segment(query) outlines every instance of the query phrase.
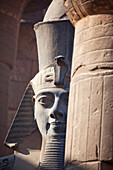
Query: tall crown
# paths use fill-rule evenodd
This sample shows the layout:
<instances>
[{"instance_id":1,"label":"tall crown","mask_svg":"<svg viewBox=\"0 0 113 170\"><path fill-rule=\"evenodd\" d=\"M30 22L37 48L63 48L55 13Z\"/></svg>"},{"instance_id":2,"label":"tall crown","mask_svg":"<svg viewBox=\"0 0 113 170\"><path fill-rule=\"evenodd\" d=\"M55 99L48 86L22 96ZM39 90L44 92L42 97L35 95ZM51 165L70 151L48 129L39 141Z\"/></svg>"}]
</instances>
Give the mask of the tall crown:
<instances>
[{"instance_id":1,"label":"tall crown","mask_svg":"<svg viewBox=\"0 0 113 170\"><path fill-rule=\"evenodd\" d=\"M35 30L37 41L38 50L39 62L39 72L31 81L32 86L35 93L41 88L48 87L48 86L69 87L70 78L71 66L72 55L73 43L73 39L74 29L70 22L67 20L59 20L57 21L42 22L37 24L36 24L34 28Z\"/></svg>"}]
</instances>

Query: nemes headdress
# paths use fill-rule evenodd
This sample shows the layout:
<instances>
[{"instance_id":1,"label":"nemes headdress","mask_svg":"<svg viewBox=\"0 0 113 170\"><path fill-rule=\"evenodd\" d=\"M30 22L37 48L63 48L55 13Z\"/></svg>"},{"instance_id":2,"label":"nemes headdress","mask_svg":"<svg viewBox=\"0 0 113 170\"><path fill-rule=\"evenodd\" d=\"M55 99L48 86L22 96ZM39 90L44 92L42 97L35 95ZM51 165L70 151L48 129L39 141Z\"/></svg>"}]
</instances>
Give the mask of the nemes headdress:
<instances>
[{"instance_id":1,"label":"nemes headdress","mask_svg":"<svg viewBox=\"0 0 113 170\"><path fill-rule=\"evenodd\" d=\"M72 56L73 44L73 39L74 29L70 22L66 19L67 20L60 20L45 22L41 22L35 25L34 29L36 34L38 50L39 69L39 73L37 73L35 77L31 80L29 85L28 86L21 102L15 118L10 129L7 137L6 138L5 143L9 146L13 146L21 141L22 141L23 137L30 134L35 128L36 130L36 125L34 120L34 116L32 103L32 99L33 95L36 95L39 90L42 89L50 87L56 87L69 88L70 81L71 65ZM18 129L18 136L16 132L17 128L17 122L20 121L20 123ZM27 119L27 115L31 122L31 123L25 122L29 119ZM24 121L24 128L22 128L23 124L23 119ZM25 103L27 103L27 106L25 106Z\"/></svg>"}]
</instances>

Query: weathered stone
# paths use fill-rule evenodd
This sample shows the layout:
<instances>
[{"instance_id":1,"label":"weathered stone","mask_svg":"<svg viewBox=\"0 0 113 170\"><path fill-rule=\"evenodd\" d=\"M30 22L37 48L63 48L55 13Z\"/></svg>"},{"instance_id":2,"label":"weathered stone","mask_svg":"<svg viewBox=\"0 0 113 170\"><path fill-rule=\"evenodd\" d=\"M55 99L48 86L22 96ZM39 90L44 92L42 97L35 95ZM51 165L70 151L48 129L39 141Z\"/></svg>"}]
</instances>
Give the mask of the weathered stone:
<instances>
[{"instance_id":1,"label":"weathered stone","mask_svg":"<svg viewBox=\"0 0 113 170\"><path fill-rule=\"evenodd\" d=\"M26 88L27 84L27 83L22 82L18 82L17 80L17 82L13 81L11 81L9 85L9 109L17 110L18 107L21 100L23 94ZM15 99L15 93L17 97Z\"/></svg>"},{"instance_id":2,"label":"weathered stone","mask_svg":"<svg viewBox=\"0 0 113 170\"><path fill-rule=\"evenodd\" d=\"M36 170L36 168L39 163L40 158L41 142L41 135L40 133L37 129L28 136L24 137L23 142L19 144L17 148L16 148L14 153L15 155L15 161L14 165L13 170L19 170L21 169L26 170L30 169L28 170Z\"/></svg>"},{"instance_id":3,"label":"weathered stone","mask_svg":"<svg viewBox=\"0 0 113 170\"><path fill-rule=\"evenodd\" d=\"M69 170L102 170L101 167L101 163L99 161L84 163L75 161L71 163L67 165L68 166L64 169Z\"/></svg>"},{"instance_id":4,"label":"weathered stone","mask_svg":"<svg viewBox=\"0 0 113 170\"><path fill-rule=\"evenodd\" d=\"M66 133L67 137L69 134L70 138L67 138L67 141L65 142L69 144L68 145L66 144L65 157L66 163L68 160L72 160L72 156L70 155L73 155L74 151L73 154L71 150L72 148L72 142L71 144L70 140L73 141L72 135L73 133L73 124L71 127L69 124L69 122L73 122L74 110L75 109L71 107L71 103L69 102L68 110L71 110L71 112L73 116L70 117L68 113L67 118L67 120L69 120L67 123L67 128L69 125L70 127L70 129L65 129L67 130ZM72 100L75 101L75 90L74 89L77 87L73 86L72 87L70 90L70 94L71 94L73 90L73 92Z\"/></svg>"},{"instance_id":5,"label":"weathered stone","mask_svg":"<svg viewBox=\"0 0 113 170\"><path fill-rule=\"evenodd\" d=\"M21 20L19 35L18 49L17 58L20 59L24 59L32 61L33 60L34 62L34 59L38 63L37 59L38 60L37 50L36 43L35 33L34 33L32 20L27 20L29 19L26 15L26 19L24 22L24 18L22 22ZM34 18L36 19L37 17L35 16ZM43 18L43 15L40 16Z\"/></svg>"},{"instance_id":6,"label":"weathered stone","mask_svg":"<svg viewBox=\"0 0 113 170\"><path fill-rule=\"evenodd\" d=\"M107 162L113 161L112 154L113 156L113 148L112 144L113 136L113 123L112 119L113 107L113 102L112 98L113 94L113 75L113 60L112 56L113 48L113 42L112 38L113 34L113 15L109 10L113 8L113 5L111 1L95 1L69 1L72 3L73 7L80 18L76 19L74 15L72 19L76 27L75 32L74 47L72 65L71 81L68 116L67 123L66 149L66 154L65 158L66 162L71 162L73 167L73 163L80 162L80 166L85 161L85 169L90 169L101 170L105 168L110 169L113 165ZM105 166L102 161L107 161ZM99 159L99 165L95 163ZM71 165L68 166L71 168Z\"/></svg>"},{"instance_id":7,"label":"weathered stone","mask_svg":"<svg viewBox=\"0 0 113 170\"><path fill-rule=\"evenodd\" d=\"M7 123L8 115L8 94L9 80L10 76L11 68L13 68L15 59L16 59L16 54L18 38L19 28L20 20L23 9L28 1L29 0L22 0L15 2L14 0L10 1L6 0L7 1L1 1L0 4L0 47L0 75L1 79L0 84L0 96L1 94L0 101L0 108L1 112L0 117L0 148L1 148L0 152L0 156L4 156L8 154L8 150L4 145L4 139L8 130L7 127L8 121Z\"/></svg>"},{"instance_id":8,"label":"weathered stone","mask_svg":"<svg viewBox=\"0 0 113 170\"><path fill-rule=\"evenodd\" d=\"M67 170L112 170L113 168L113 164L108 162L102 162L98 161L92 162L94 161L85 163L74 161L73 162L69 164L64 168Z\"/></svg>"},{"instance_id":9,"label":"weathered stone","mask_svg":"<svg viewBox=\"0 0 113 170\"><path fill-rule=\"evenodd\" d=\"M14 2L16 1L10 1L10 4L8 0L6 1L1 3L0 10L0 21L1 19L0 28L0 38L1 36L0 43L1 44L0 47L1 54L0 61L1 61L7 64L11 67L15 66L14 65L14 62L16 58L17 42L18 42L19 24L21 23L19 23L22 11L27 0L22 0L16 3Z\"/></svg>"},{"instance_id":10,"label":"weathered stone","mask_svg":"<svg viewBox=\"0 0 113 170\"><path fill-rule=\"evenodd\" d=\"M39 106L43 106L39 100L39 96L43 102L46 102L43 97L42 93L38 88L38 94L34 86L34 81L32 81L33 87L36 99L35 110L35 119L37 120L39 128L42 134L41 127L43 121L43 130L46 125L46 132L49 136L46 144L47 145L45 155L41 165L43 165L46 163L43 161L49 162L49 164L53 164L52 168L56 168L55 165L61 169L62 169L63 165L65 140L65 136L67 109L67 102L69 87L69 79L71 67L72 48L73 42L73 34L69 36L68 31L73 33L73 28L71 24L66 20L62 21L47 22L43 23L38 26L41 34L41 38L39 42L40 47L39 50L40 71L33 80L34 80L36 77L37 81L35 85L37 90L38 84L38 80L43 92L46 93L47 98L48 102L53 102L51 106L52 107L48 106L48 112L46 108L46 114L44 111L39 111L41 110ZM30 123L25 122L24 116L26 120L29 113L27 105L22 104L26 102L24 100L27 96L27 91L26 91L21 103L13 124L12 125L8 138L6 140L7 145L12 146L27 138L26 134L28 135L30 134L26 132L30 130L25 128ZM22 57L18 58L21 63L17 64L21 66L22 63L21 71L15 73L16 77L12 77L13 80L18 80L23 82L28 80L24 77L20 76L23 75L23 71L26 72L23 66ZM30 161L30 157L28 159L19 153L22 149L18 147L16 154L15 169L21 169L22 165L18 166L21 158L26 161L26 160ZM43 120L44 117L48 119L48 117L52 120L47 123ZM30 168L35 168L27 164L22 166L26 169L28 165ZM49 79L50 70L53 77ZM57 162L54 166L54 161L52 161L57 159L58 164ZM50 153L51 149L51 155L46 157L46 154ZM16 140L20 134L20 141ZM55 146L57 148L56 153L54 151ZM45 51L40 45L43 44ZM29 76L29 69L27 69L27 73ZM46 81L46 88L43 86ZM55 84L51 86L51 81ZM18 119L18 117L22 117L22 120ZM47 127L48 123L51 127L52 128ZM48 45L51 40L51 44L49 47ZM57 127L59 131L57 135ZM54 40L53 35L56 35ZM40 51L44 53L41 55ZM33 59L32 62L36 62ZM21 124L18 124L19 120ZM54 159L54 153L56 156ZM57 155L61 155L61 159L59 156ZM65 52L65 47L67 49ZM50 98L51 96L51 100L48 100ZM50 139L49 141L50 136L52 136ZM51 145L54 143L54 146ZM32 156L30 153L29 156ZM46 32L48 29L48 33ZM47 66L48 68L44 68ZM34 94L32 94L32 98L33 96ZM40 112L41 112L41 116L40 116ZM50 116L46 115L50 114ZM40 117L40 119L38 118L36 117ZM49 66L50 68L48 71ZM47 47L47 52L46 50ZM41 57L41 62L40 60ZM19 77L18 75L19 72ZM49 92L49 97L48 95ZM23 147L22 150L23 152Z\"/></svg>"},{"instance_id":11,"label":"weathered stone","mask_svg":"<svg viewBox=\"0 0 113 170\"><path fill-rule=\"evenodd\" d=\"M53 21L62 19L67 18L67 14L66 16L63 4L63 0L53 0L48 9L44 17L44 21Z\"/></svg>"},{"instance_id":12,"label":"weathered stone","mask_svg":"<svg viewBox=\"0 0 113 170\"><path fill-rule=\"evenodd\" d=\"M107 14L109 10L110 12L111 14L113 9L113 4L112 0L106 0L108 1L104 0L92 0L94 1L90 0L77 0L79 1L73 0L64 0L65 9L67 14L67 15L74 26L75 26L77 21L89 15L102 14L102 13L104 14L106 13ZM73 19L72 17L73 15Z\"/></svg>"},{"instance_id":13,"label":"weathered stone","mask_svg":"<svg viewBox=\"0 0 113 170\"><path fill-rule=\"evenodd\" d=\"M7 95L8 95L8 88L9 82L9 78L11 74L11 70L10 70L9 66L4 63L0 62L0 93Z\"/></svg>"},{"instance_id":14,"label":"weathered stone","mask_svg":"<svg viewBox=\"0 0 113 170\"><path fill-rule=\"evenodd\" d=\"M23 12L28 13L32 13L32 12L41 10L48 7L52 0L42 0L44 1L40 0L36 1L38 0L33 0L31 1L30 1L25 9L25 11Z\"/></svg>"},{"instance_id":15,"label":"weathered stone","mask_svg":"<svg viewBox=\"0 0 113 170\"><path fill-rule=\"evenodd\" d=\"M99 137L100 139L101 126L100 121L101 123L101 115L102 107L101 109L102 97L103 97L102 94L103 82L104 82L102 77L97 77L99 78L92 78L91 83L90 89L91 87L90 93L91 97L90 98L90 107L89 105L90 109L89 118L89 123L87 135L87 160L94 160L99 159L100 149L100 141ZM97 104L98 102L98 106Z\"/></svg>"},{"instance_id":16,"label":"weathered stone","mask_svg":"<svg viewBox=\"0 0 113 170\"><path fill-rule=\"evenodd\" d=\"M0 118L0 156L4 156L8 154L6 147L5 147L3 142L6 134L7 129L8 109L8 90L10 74L11 70L14 66L17 54L18 37L19 33L20 21L23 11L27 5L30 0L21 0L17 1L13 0L9 1L10 0L6 0L4 1L0 1L0 80L0 113L1 111ZM35 1L36 7L38 4L38 9L40 9L47 6L50 2L49 0L41 1L39 1L31 0L34 2ZM32 57L34 56L34 52L36 49L36 45L32 48L31 49L31 53ZM29 7L33 9L31 6ZM29 30L28 35L30 32ZM4 118L5 116L5 120Z\"/></svg>"},{"instance_id":17,"label":"weathered stone","mask_svg":"<svg viewBox=\"0 0 113 170\"><path fill-rule=\"evenodd\" d=\"M48 24L47 22L43 23L44 27L41 27L42 24L38 25L35 25L35 29L37 29L39 27L38 31L36 32L36 36L39 35L39 39L37 43L38 43L39 47L38 50L38 54L42 57L40 58L39 56L39 69L40 71L43 67L45 68L52 63L51 62L51 61L53 57L52 53L53 54L54 52L54 56L64 55L65 56L66 54L66 57L72 53L72 43L70 39L67 42L67 40L65 41L69 44L67 45L70 46L71 50L65 50L66 48L66 43L62 44L59 41L59 40L63 42L64 39L66 35L65 36L65 31L67 31L68 36L70 31L71 31L73 36L72 26L71 28L69 22L67 27L66 28L67 22L67 20L63 20L63 21L53 21ZM56 26L58 31L59 30L61 29L62 30L58 33L57 33L56 37L54 36L55 37L51 36L54 35L54 30ZM46 39L41 39L42 35L45 37L47 36L51 38L44 40ZM41 50L41 49L44 45L45 46L45 50ZM43 61L43 65L42 67L41 61ZM45 60L45 55L48 56ZM52 44L48 46L49 43L51 43ZM62 26L62 22L63 22L63 29ZM72 35L71 38L73 37ZM48 41L47 43L45 42ZM55 43L55 47L54 45ZM53 52L50 52L51 51Z\"/></svg>"},{"instance_id":18,"label":"weathered stone","mask_svg":"<svg viewBox=\"0 0 113 170\"><path fill-rule=\"evenodd\" d=\"M38 69L38 61L36 46L35 38L35 34L33 28L33 24L34 20L36 21L39 19L43 18L43 11L31 13L24 13L22 16L20 27L17 53L17 57L14 68L11 75L9 87L9 101L8 120L8 127L10 126L12 121L14 117L20 102L26 87L28 83L31 79L37 73ZM34 15L37 14L38 16L38 17ZM15 96L16 93L16 98ZM40 17L39 15L40 13ZM24 14L24 18L23 16Z\"/></svg>"},{"instance_id":19,"label":"weathered stone","mask_svg":"<svg viewBox=\"0 0 113 170\"><path fill-rule=\"evenodd\" d=\"M17 81L25 83L27 82L28 83L30 79L30 76L32 75L30 75L32 67L31 68L32 62L31 61L24 59L17 59L16 62L16 64L11 76L11 78L13 81ZM26 68L25 66L26 64Z\"/></svg>"},{"instance_id":20,"label":"weathered stone","mask_svg":"<svg viewBox=\"0 0 113 170\"><path fill-rule=\"evenodd\" d=\"M35 118L40 131L43 137L46 142L45 146L45 150L43 154L41 154L42 160L40 164L40 169L63 169L64 163L64 159L65 137L66 126L67 110L67 106L68 108L67 102L69 87L69 80L71 64L73 37L68 35L68 31L73 32L73 28L67 20L52 21L40 23L34 27L36 32L39 56L39 73L35 76L31 82L35 95Z\"/></svg>"},{"instance_id":21,"label":"weathered stone","mask_svg":"<svg viewBox=\"0 0 113 170\"><path fill-rule=\"evenodd\" d=\"M17 113L9 131L7 136L5 140L5 144L10 147L13 147L17 145L23 141L24 137L29 135L34 131L35 131L36 128L37 130L36 124L34 120L34 114L32 100L33 95L34 95L31 85L27 85L29 86L27 87L25 92L22 98L22 100L17 111Z\"/></svg>"},{"instance_id":22,"label":"weathered stone","mask_svg":"<svg viewBox=\"0 0 113 170\"><path fill-rule=\"evenodd\" d=\"M3 170L12 170L13 169L14 159L15 161L15 156L13 155L9 155L11 156L8 156L0 158L0 169Z\"/></svg>"},{"instance_id":23,"label":"weathered stone","mask_svg":"<svg viewBox=\"0 0 113 170\"><path fill-rule=\"evenodd\" d=\"M113 96L112 98L113 94L113 75L109 76L105 76L104 78L103 93L103 108L102 121L101 140L100 157L101 160L112 161L113 161L113 142L112 144L113 136Z\"/></svg>"},{"instance_id":24,"label":"weathered stone","mask_svg":"<svg viewBox=\"0 0 113 170\"><path fill-rule=\"evenodd\" d=\"M38 65L37 61L32 61L31 70L31 72L30 77L33 78L36 74L38 71Z\"/></svg>"},{"instance_id":25,"label":"weathered stone","mask_svg":"<svg viewBox=\"0 0 113 170\"><path fill-rule=\"evenodd\" d=\"M1 119L0 124L0 149L1 147L0 152L0 158L1 156L5 156L9 153L7 153L8 149L4 146L4 140L7 132L8 116L7 118L8 107L5 106L8 106L8 93L9 77L11 72L9 66L5 64L0 62L0 111L1 109L0 114L0 121Z\"/></svg>"},{"instance_id":26,"label":"weathered stone","mask_svg":"<svg viewBox=\"0 0 113 170\"><path fill-rule=\"evenodd\" d=\"M8 129L9 129L12 122L14 118L15 112L16 114L16 109L12 108L13 109L9 108L8 111Z\"/></svg>"},{"instance_id":27,"label":"weathered stone","mask_svg":"<svg viewBox=\"0 0 113 170\"><path fill-rule=\"evenodd\" d=\"M112 170L113 168L113 163L107 162L102 162L101 165L101 170Z\"/></svg>"}]
</instances>

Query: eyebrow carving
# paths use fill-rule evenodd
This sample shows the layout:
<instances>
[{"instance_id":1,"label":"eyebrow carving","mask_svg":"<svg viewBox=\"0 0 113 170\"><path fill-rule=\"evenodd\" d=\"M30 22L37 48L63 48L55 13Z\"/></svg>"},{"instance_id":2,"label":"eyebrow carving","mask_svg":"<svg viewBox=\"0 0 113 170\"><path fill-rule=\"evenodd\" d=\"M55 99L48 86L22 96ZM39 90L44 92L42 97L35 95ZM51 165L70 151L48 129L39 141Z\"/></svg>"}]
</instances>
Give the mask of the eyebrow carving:
<instances>
[{"instance_id":1,"label":"eyebrow carving","mask_svg":"<svg viewBox=\"0 0 113 170\"><path fill-rule=\"evenodd\" d=\"M53 96L53 93L49 92L42 92L38 94L37 93L36 99L40 97L40 96L44 96L51 95Z\"/></svg>"}]
</instances>

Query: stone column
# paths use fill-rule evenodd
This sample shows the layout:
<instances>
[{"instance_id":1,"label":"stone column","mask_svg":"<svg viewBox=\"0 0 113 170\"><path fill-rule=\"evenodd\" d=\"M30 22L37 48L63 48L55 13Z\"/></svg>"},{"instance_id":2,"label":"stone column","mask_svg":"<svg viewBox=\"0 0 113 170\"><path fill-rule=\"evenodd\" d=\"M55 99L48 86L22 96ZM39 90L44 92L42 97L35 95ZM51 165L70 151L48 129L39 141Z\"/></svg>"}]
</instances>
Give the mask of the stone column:
<instances>
[{"instance_id":1,"label":"stone column","mask_svg":"<svg viewBox=\"0 0 113 170\"><path fill-rule=\"evenodd\" d=\"M113 170L113 12L112 14L113 6L113 1L109 0L84 0L77 0L79 1L71 0L66 0L65 3L66 11L69 18L75 27L74 48L72 65L71 82L69 102L69 106L67 124L66 152L65 159L67 164L66 169L76 169L80 168L83 170Z\"/></svg>"}]
</instances>

